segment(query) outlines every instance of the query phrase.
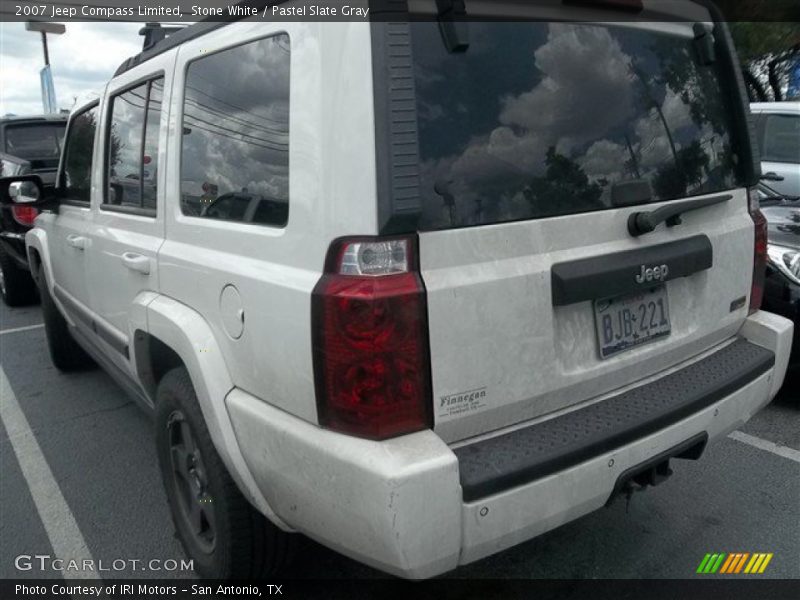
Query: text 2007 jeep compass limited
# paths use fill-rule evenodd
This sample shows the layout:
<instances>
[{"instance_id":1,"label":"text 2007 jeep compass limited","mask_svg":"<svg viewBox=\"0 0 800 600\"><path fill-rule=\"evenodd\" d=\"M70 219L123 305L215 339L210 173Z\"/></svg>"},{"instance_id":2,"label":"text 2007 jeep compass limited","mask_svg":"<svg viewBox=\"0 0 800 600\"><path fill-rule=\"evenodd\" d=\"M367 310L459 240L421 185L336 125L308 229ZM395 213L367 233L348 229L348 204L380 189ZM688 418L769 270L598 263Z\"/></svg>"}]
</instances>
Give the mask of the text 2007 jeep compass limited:
<instances>
[{"instance_id":1,"label":"text 2007 jeep compass limited","mask_svg":"<svg viewBox=\"0 0 800 600\"><path fill-rule=\"evenodd\" d=\"M752 189L758 178L744 95L727 29L701 3L673 1L654 17L648 4L622 18L605 10L561 6L564 22L533 21L545 3L508 3L510 14L532 17L518 22L436 22L436 2L414 2L432 21L357 23L204 23L184 29L124 64L97 100L74 111L68 127L56 198L39 198L46 209L27 236L28 256L40 288L52 358L62 370L80 366L91 356L153 411L160 466L178 534L199 573L206 577L259 575L282 566L294 531L387 572L414 578L434 576L521 542L602 506L616 493L665 478L669 459L698 458L707 442L738 427L771 400L782 383L792 335L791 322L759 310L766 248L765 224ZM469 2L470 17L503 9L503 2ZM684 20L662 21L677 6Z\"/></svg>"}]
</instances>

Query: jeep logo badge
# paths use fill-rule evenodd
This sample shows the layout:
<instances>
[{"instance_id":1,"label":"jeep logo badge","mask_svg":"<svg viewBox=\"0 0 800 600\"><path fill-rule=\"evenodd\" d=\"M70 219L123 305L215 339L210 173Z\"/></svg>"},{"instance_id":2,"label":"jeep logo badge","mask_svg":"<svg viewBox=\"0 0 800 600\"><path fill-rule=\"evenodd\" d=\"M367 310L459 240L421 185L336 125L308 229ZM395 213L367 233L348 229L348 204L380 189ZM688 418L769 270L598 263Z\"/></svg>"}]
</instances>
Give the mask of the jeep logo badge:
<instances>
[{"instance_id":1,"label":"jeep logo badge","mask_svg":"<svg viewBox=\"0 0 800 600\"><path fill-rule=\"evenodd\" d=\"M665 264L663 265L649 268L644 265L641 265L641 270L639 274L635 276L636 283L642 283L649 282L654 280L659 281L665 280L669 272L669 267Z\"/></svg>"}]
</instances>

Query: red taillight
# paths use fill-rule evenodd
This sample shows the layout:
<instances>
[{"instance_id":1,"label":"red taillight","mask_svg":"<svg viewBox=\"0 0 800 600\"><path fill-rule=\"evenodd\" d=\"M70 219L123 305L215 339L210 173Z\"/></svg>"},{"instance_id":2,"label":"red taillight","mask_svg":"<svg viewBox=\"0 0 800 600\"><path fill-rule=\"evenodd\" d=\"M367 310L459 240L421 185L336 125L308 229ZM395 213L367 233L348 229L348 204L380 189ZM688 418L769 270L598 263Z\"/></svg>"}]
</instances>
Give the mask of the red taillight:
<instances>
[{"instance_id":1,"label":"red taillight","mask_svg":"<svg viewBox=\"0 0 800 600\"><path fill-rule=\"evenodd\" d=\"M754 256L752 282L750 300L750 315L760 309L763 298L767 258L767 221L760 209L759 196L756 188L750 188L749 193L749 212L754 224Z\"/></svg>"},{"instance_id":2,"label":"red taillight","mask_svg":"<svg viewBox=\"0 0 800 600\"><path fill-rule=\"evenodd\" d=\"M319 423L324 427L352 435L373 439L386 439L431 427L431 408L427 316L425 289L417 268L416 238L389 239L341 239L331 246L324 274L314 289L312 301L312 322L314 363Z\"/></svg>"},{"instance_id":3,"label":"red taillight","mask_svg":"<svg viewBox=\"0 0 800 600\"><path fill-rule=\"evenodd\" d=\"M30 227L33 226L35 218L39 213L38 209L22 205L16 205L11 207L12 216L16 222L22 225Z\"/></svg>"}]
</instances>

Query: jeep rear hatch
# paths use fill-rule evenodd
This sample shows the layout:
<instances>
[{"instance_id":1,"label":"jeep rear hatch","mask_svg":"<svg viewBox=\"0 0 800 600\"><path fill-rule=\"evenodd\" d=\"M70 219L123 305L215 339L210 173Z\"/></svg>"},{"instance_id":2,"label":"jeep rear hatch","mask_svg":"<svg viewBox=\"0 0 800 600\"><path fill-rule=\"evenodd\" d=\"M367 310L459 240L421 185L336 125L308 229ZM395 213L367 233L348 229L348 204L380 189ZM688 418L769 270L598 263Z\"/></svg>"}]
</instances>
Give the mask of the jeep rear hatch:
<instances>
[{"instance_id":1,"label":"jeep rear hatch","mask_svg":"<svg viewBox=\"0 0 800 600\"><path fill-rule=\"evenodd\" d=\"M437 23L419 22L408 25L418 128L420 210L418 224L421 273L427 289L435 428L446 441L458 441L565 409L659 373L733 337L747 315L753 271L754 230L741 165L751 158L736 145L747 133L735 116L739 88L725 80L725 62L714 56L711 23L627 23L469 22L467 51L451 52Z\"/></svg>"}]
</instances>

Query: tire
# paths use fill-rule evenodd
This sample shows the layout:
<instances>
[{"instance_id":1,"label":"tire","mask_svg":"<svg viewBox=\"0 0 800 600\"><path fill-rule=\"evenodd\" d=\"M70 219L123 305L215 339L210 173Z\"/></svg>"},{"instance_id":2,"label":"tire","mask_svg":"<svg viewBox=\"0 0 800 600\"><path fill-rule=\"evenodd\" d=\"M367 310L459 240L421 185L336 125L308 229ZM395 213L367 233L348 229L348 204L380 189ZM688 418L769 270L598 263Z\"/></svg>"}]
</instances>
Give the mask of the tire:
<instances>
[{"instance_id":1,"label":"tire","mask_svg":"<svg viewBox=\"0 0 800 600\"><path fill-rule=\"evenodd\" d=\"M45 329L50 354L53 364L60 370L66 372L88 369L96 365L94 361L78 344L71 335L67 322L56 306L49 291L43 270L38 278L39 282L38 286Z\"/></svg>"},{"instance_id":2,"label":"tire","mask_svg":"<svg viewBox=\"0 0 800 600\"><path fill-rule=\"evenodd\" d=\"M37 299L37 288L29 272L19 266L0 244L0 295L4 303L11 307L23 306L35 303Z\"/></svg>"},{"instance_id":3,"label":"tire","mask_svg":"<svg viewBox=\"0 0 800 600\"><path fill-rule=\"evenodd\" d=\"M167 372L158 384L156 395L155 437L161 474L178 538L199 576L210 579L246 579L273 576L283 571L291 561L297 536L283 532L253 508L241 493L227 471L212 442L188 373L183 366Z\"/></svg>"}]
</instances>

